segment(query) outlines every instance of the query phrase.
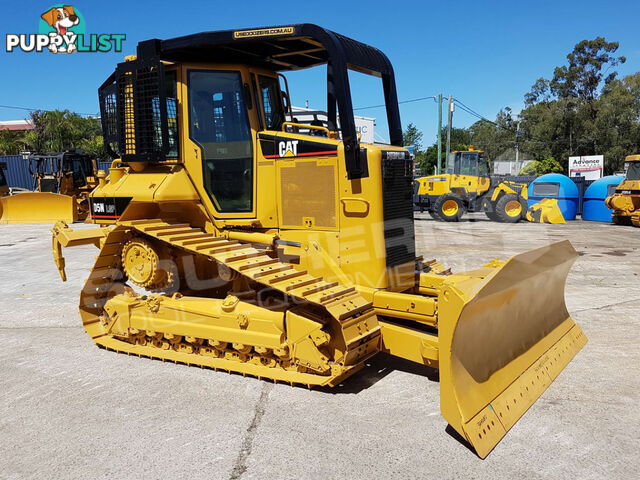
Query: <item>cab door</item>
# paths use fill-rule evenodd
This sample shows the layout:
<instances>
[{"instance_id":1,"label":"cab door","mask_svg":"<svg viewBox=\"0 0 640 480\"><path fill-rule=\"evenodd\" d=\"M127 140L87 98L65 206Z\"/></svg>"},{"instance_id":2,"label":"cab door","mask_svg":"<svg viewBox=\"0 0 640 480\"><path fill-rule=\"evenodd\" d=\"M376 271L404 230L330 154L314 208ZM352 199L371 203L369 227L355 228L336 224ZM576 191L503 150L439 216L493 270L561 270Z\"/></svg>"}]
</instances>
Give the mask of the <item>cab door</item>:
<instances>
[{"instance_id":1,"label":"cab door","mask_svg":"<svg viewBox=\"0 0 640 480\"><path fill-rule=\"evenodd\" d=\"M206 69L194 66L183 68L183 77L187 92L187 103L185 153L185 162L205 204L215 217L223 219L229 218L246 219L256 217L256 207L255 142L258 122L249 84L249 74L246 68L221 67Z\"/></svg>"}]
</instances>

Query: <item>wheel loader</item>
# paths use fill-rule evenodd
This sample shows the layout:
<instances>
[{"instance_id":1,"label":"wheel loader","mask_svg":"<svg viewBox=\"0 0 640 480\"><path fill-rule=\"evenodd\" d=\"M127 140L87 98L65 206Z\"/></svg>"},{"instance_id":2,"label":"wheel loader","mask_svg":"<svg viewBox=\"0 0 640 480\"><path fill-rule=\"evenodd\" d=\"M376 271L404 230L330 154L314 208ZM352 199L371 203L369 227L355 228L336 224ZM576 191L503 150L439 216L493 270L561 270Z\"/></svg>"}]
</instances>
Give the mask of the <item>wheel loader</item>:
<instances>
[{"instance_id":1,"label":"wheel loader","mask_svg":"<svg viewBox=\"0 0 640 480\"><path fill-rule=\"evenodd\" d=\"M79 149L69 149L58 153L38 153L24 152L23 157L28 164L29 171L34 180L33 191L16 193L0 200L0 224L13 224L52 223L58 220L73 222L86 219L89 213L88 194L97 185L96 174L97 161Z\"/></svg>"},{"instance_id":2,"label":"wheel loader","mask_svg":"<svg viewBox=\"0 0 640 480\"><path fill-rule=\"evenodd\" d=\"M524 218L527 210L527 188L526 184L491 178L489 165L482 151L470 146L468 151L453 151L448 155L445 174L416 178L416 204L420 211L428 211L432 218L443 221L456 222L462 218L465 212L483 211L491 221L514 223Z\"/></svg>"},{"instance_id":3,"label":"wheel loader","mask_svg":"<svg viewBox=\"0 0 640 480\"><path fill-rule=\"evenodd\" d=\"M625 160L628 164L625 180L620 183L616 188L614 193L605 199L605 203L608 208L612 209L612 222L619 225L633 225L640 228L640 155L629 155Z\"/></svg>"},{"instance_id":4,"label":"wheel loader","mask_svg":"<svg viewBox=\"0 0 640 480\"><path fill-rule=\"evenodd\" d=\"M587 341L582 331L571 318L564 303L564 282L577 254L568 241L557 243L502 260L492 259L473 271L455 273L416 251L413 220L412 161L403 144L393 67L382 51L315 25L294 25L200 33L164 40L154 39L138 43L136 55L119 64L99 89L103 137L114 162L107 176L101 174L89 199L94 229L73 230L62 221L53 225L53 257L64 281L66 277L62 247L92 244L100 249L80 296L80 314L86 331L100 347L117 352L231 372L298 386L336 386L363 368L371 357L382 352L421 364L426 374L438 368L442 417L484 458L543 392ZM355 126L348 73L350 69L381 78L391 139L388 145L360 143ZM292 121L288 88L281 75L291 70L326 67L328 117L322 125L300 125Z\"/></svg>"}]
</instances>

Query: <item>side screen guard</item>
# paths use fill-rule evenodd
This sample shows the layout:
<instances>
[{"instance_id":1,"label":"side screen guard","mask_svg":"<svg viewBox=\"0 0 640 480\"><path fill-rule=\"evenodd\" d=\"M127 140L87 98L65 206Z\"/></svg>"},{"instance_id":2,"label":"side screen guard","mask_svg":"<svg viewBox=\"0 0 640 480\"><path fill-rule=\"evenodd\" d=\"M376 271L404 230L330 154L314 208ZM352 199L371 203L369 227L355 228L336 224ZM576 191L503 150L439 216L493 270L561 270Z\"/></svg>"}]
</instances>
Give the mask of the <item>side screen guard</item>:
<instances>
[{"instance_id":1,"label":"side screen guard","mask_svg":"<svg viewBox=\"0 0 640 480\"><path fill-rule=\"evenodd\" d=\"M99 89L100 111L105 148L113 158L121 158L123 162L153 162L165 160L170 148L164 68L158 56L152 56L118 64L116 70Z\"/></svg>"}]
</instances>

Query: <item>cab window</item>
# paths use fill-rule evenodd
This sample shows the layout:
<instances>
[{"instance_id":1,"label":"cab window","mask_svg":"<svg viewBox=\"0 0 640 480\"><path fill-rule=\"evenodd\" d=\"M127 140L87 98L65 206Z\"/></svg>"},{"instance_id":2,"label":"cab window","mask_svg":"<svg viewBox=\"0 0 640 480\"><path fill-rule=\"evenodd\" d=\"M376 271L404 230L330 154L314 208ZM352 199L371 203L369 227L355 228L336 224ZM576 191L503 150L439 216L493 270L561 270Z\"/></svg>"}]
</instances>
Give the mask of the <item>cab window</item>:
<instances>
[{"instance_id":1,"label":"cab window","mask_svg":"<svg viewBox=\"0 0 640 480\"><path fill-rule=\"evenodd\" d=\"M462 175L470 175L475 176L477 167L477 153L461 153L460 169L459 173Z\"/></svg>"},{"instance_id":2,"label":"cab window","mask_svg":"<svg viewBox=\"0 0 640 480\"><path fill-rule=\"evenodd\" d=\"M71 173L73 180L74 185L77 189L86 185L86 177L92 175L93 171L89 161L85 161L77 159L71 160L63 160L62 172L67 173Z\"/></svg>"},{"instance_id":3,"label":"cab window","mask_svg":"<svg viewBox=\"0 0 640 480\"><path fill-rule=\"evenodd\" d=\"M479 154L478 159L478 175L481 176L486 177L490 176L490 172L489 165L484 155L483 154Z\"/></svg>"},{"instance_id":4,"label":"cab window","mask_svg":"<svg viewBox=\"0 0 640 480\"><path fill-rule=\"evenodd\" d=\"M177 102L177 75L175 70L173 71L165 71L165 77L164 81L165 87L165 94L167 117L168 149L165 158L169 160L178 158L178 141ZM152 101L153 126L154 144L157 149L162 148L162 137L160 101L160 96L155 96ZM109 104L105 107L109 110Z\"/></svg>"},{"instance_id":5,"label":"cab window","mask_svg":"<svg viewBox=\"0 0 640 480\"><path fill-rule=\"evenodd\" d=\"M449 174L456 174L460 172L460 153L450 153L447 160L447 164L446 173Z\"/></svg>"},{"instance_id":6,"label":"cab window","mask_svg":"<svg viewBox=\"0 0 640 480\"><path fill-rule=\"evenodd\" d=\"M179 141L177 111L177 76L176 71L166 71L165 76L165 93L167 109L168 133L168 142L169 150L166 156L167 159L178 159L178 145Z\"/></svg>"},{"instance_id":7,"label":"cab window","mask_svg":"<svg viewBox=\"0 0 640 480\"><path fill-rule=\"evenodd\" d=\"M230 71L190 70L188 76L189 106L189 126L190 138L200 146L202 150L204 185L218 211L224 213L252 212L253 195L253 166L251 133L249 120L245 105L243 84L240 72Z\"/></svg>"},{"instance_id":8,"label":"cab window","mask_svg":"<svg viewBox=\"0 0 640 480\"><path fill-rule=\"evenodd\" d=\"M280 130L281 126L284 121L284 113L281 98L281 91L278 78L259 75L259 82L260 95L262 100L266 129L271 130Z\"/></svg>"},{"instance_id":9,"label":"cab window","mask_svg":"<svg viewBox=\"0 0 640 480\"><path fill-rule=\"evenodd\" d=\"M640 162L630 162L627 170L626 179L629 180L640 180Z\"/></svg>"}]
</instances>

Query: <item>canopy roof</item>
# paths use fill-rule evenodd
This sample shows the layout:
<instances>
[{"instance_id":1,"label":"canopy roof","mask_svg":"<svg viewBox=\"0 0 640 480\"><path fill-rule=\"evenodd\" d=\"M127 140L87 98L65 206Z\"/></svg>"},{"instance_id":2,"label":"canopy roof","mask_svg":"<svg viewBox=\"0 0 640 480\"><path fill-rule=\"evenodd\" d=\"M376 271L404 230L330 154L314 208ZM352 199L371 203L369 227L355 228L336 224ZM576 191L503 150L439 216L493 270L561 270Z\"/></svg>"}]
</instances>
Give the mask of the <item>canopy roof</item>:
<instances>
[{"instance_id":1,"label":"canopy roof","mask_svg":"<svg viewBox=\"0 0 640 480\"><path fill-rule=\"evenodd\" d=\"M402 146L402 134L393 69L389 60L380 50L318 26L305 23L301 24L234 30L204 32L165 40L153 39L138 43L137 56L140 62L163 60L179 62L226 63L247 65L278 71L297 70L327 64L327 116L330 129L335 129L339 112L348 178L359 178L368 176L366 157L361 151L357 137L348 73L350 69L381 78L384 93L391 145Z\"/></svg>"},{"instance_id":2,"label":"canopy roof","mask_svg":"<svg viewBox=\"0 0 640 480\"><path fill-rule=\"evenodd\" d=\"M375 75L389 74L393 72L392 66L386 56L378 49L313 24L298 24L296 25L265 27L248 29L203 32L165 40L149 40L139 44L139 53L149 47L164 59L183 62L185 61L221 63L239 63L282 71L302 69L324 64L331 61L341 60L351 68Z\"/></svg>"}]
</instances>

